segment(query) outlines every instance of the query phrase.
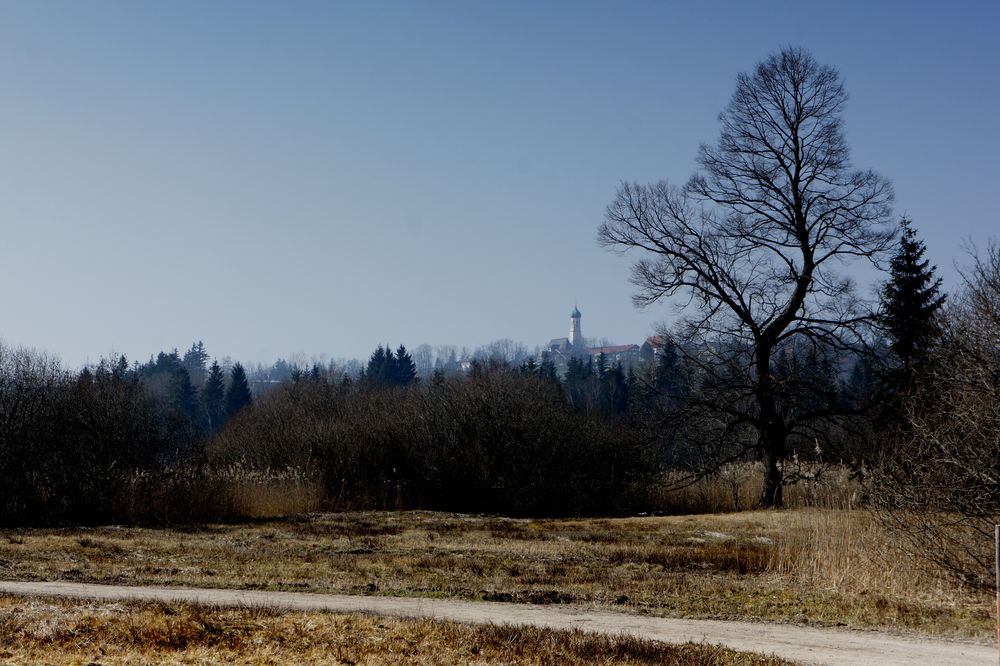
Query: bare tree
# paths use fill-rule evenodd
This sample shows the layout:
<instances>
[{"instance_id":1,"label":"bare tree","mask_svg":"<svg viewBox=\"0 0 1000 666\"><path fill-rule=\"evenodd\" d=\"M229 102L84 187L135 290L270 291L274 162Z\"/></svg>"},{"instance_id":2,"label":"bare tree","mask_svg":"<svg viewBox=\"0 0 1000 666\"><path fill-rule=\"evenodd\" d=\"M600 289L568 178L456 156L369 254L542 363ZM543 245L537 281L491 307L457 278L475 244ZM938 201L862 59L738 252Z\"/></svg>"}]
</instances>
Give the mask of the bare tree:
<instances>
[{"instance_id":1,"label":"bare tree","mask_svg":"<svg viewBox=\"0 0 1000 666\"><path fill-rule=\"evenodd\" d=\"M755 435L743 446L764 455L767 465L762 505L782 505L782 464L788 454L787 441L803 424L829 410L829 405L804 414L783 398L774 363L789 345L806 344L815 349L849 349L857 344L872 313L856 295L851 279L838 273L853 258L879 263L895 235L890 220L892 185L874 172L852 168L840 118L847 98L838 72L799 48L789 48L768 57L749 73L739 74L735 93L720 116L721 132L716 146L701 145L697 162L702 169L685 186L622 184L607 211L598 238L603 245L620 251L637 250L645 255L634 265L632 280L639 290L633 299L639 308L679 295L679 306L691 314L684 321L684 336L701 344L680 347L699 350L696 361L706 381L732 389L702 393L700 401L718 415L719 435L748 430Z\"/></svg>"},{"instance_id":2,"label":"bare tree","mask_svg":"<svg viewBox=\"0 0 1000 666\"><path fill-rule=\"evenodd\" d=\"M502 338L489 343L476 349L473 355L473 358L486 361L494 361L508 364L514 366L518 365L526 359L528 355L528 350L524 344L508 338Z\"/></svg>"}]
</instances>

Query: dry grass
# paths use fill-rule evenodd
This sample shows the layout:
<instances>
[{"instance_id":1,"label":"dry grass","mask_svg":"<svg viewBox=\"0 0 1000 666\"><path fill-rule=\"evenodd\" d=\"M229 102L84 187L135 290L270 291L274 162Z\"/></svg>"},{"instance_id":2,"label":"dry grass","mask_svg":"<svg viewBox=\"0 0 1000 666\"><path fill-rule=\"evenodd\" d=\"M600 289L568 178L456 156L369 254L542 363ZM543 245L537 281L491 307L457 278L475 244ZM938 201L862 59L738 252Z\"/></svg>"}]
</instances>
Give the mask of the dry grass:
<instances>
[{"instance_id":1,"label":"dry grass","mask_svg":"<svg viewBox=\"0 0 1000 666\"><path fill-rule=\"evenodd\" d=\"M921 564L893 550L888 536L865 511L803 510L690 516L534 521L423 512L319 514L292 519L180 529L104 528L0 531L0 578L265 589L478 599L533 603L569 603L661 615L778 621L917 631L940 635L986 638L992 634L992 599L928 573Z\"/></svg>"},{"instance_id":2,"label":"dry grass","mask_svg":"<svg viewBox=\"0 0 1000 666\"><path fill-rule=\"evenodd\" d=\"M302 514L319 511L322 506L322 492L319 482L296 475L288 475L284 477L255 478L251 476L243 478L221 478L217 480L221 502L220 516L271 517Z\"/></svg>"},{"instance_id":3,"label":"dry grass","mask_svg":"<svg viewBox=\"0 0 1000 666\"><path fill-rule=\"evenodd\" d=\"M714 475L701 479L690 485L677 487L684 477L673 474L664 479L663 488L655 497L654 504L661 513L687 514L696 513L717 513L749 510L757 506L761 496L764 464L742 462L724 465ZM843 466L805 462L794 458L786 462L784 470L788 478L796 480L784 488L784 505L788 508L815 508L849 510L857 508L865 489L848 468Z\"/></svg>"},{"instance_id":4,"label":"dry grass","mask_svg":"<svg viewBox=\"0 0 1000 666\"><path fill-rule=\"evenodd\" d=\"M165 663L204 664L289 664L312 663L343 664L585 664L742 665L779 666L790 662L701 645L673 645L627 637L607 637L581 632L502 626L472 626L444 622L389 619L357 615L286 613L263 609L218 609L179 604L96 603L32 600L0 596L0 664L52 663L97 665Z\"/></svg>"}]
</instances>

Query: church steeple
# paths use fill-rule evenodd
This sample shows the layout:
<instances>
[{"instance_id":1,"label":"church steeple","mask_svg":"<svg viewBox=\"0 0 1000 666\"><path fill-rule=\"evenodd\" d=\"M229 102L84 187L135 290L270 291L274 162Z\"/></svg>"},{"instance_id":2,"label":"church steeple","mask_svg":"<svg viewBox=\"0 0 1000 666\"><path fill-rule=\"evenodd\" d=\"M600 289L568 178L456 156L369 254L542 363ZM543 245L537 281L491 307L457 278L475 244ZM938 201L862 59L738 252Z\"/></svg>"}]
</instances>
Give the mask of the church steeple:
<instances>
[{"instance_id":1,"label":"church steeple","mask_svg":"<svg viewBox=\"0 0 1000 666\"><path fill-rule=\"evenodd\" d=\"M581 328L581 318L582 316L578 308L575 305L571 315L571 322L569 336L569 340L570 344L574 349L578 350L582 349L584 343Z\"/></svg>"}]
</instances>

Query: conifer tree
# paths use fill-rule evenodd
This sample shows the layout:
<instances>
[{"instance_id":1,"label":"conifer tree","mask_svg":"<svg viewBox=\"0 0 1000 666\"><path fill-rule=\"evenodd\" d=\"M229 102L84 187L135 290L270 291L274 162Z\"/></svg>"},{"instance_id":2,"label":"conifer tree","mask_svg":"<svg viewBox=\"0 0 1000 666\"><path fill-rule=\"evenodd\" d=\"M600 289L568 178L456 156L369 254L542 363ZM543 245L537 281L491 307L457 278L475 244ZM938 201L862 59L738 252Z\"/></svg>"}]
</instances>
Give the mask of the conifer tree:
<instances>
[{"instance_id":1,"label":"conifer tree","mask_svg":"<svg viewBox=\"0 0 1000 666\"><path fill-rule=\"evenodd\" d=\"M240 363L236 363L233 367L228 388L226 392L226 398L225 402L227 415L231 418L242 409L251 405L253 401L252 394L249 387L246 373L243 367Z\"/></svg>"},{"instance_id":2,"label":"conifer tree","mask_svg":"<svg viewBox=\"0 0 1000 666\"><path fill-rule=\"evenodd\" d=\"M395 383L402 386L406 386L412 384L416 379L417 373L416 366L412 357L407 350L404 345L400 345L396 352L395 359L394 377Z\"/></svg>"},{"instance_id":3,"label":"conifer tree","mask_svg":"<svg viewBox=\"0 0 1000 666\"><path fill-rule=\"evenodd\" d=\"M913 374L925 360L930 346L940 330L935 317L945 301L945 295L940 293L941 279L935 277L936 268L924 256L926 249L924 244L917 236L909 220L903 219L899 248L890 263L890 278L882 292L883 317L882 321L891 341L890 346L900 365L897 379L908 384Z\"/></svg>"},{"instance_id":4,"label":"conifer tree","mask_svg":"<svg viewBox=\"0 0 1000 666\"><path fill-rule=\"evenodd\" d=\"M539 376L548 380L554 383L558 383L558 377L555 364L552 360L550 355L547 351L542 353L541 360L538 371Z\"/></svg>"},{"instance_id":5,"label":"conifer tree","mask_svg":"<svg viewBox=\"0 0 1000 666\"><path fill-rule=\"evenodd\" d=\"M404 345L400 345L395 355L390 347L379 345L370 357L367 366L365 374L369 383L378 386L386 386L395 385L406 386L417 380L416 364Z\"/></svg>"},{"instance_id":6,"label":"conifer tree","mask_svg":"<svg viewBox=\"0 0 1000 666\"><path fill-rule=\"evenodd\" d=\"M382 385L394 385L398 383L398 365L397 360L390 347L386 344L385 353L385 359L381 377L379 383Z\"/></svg>"},{"instance_id":7,"label":"conifer tree","mask_svg":"<svg viewBox=\"0 0 1000 666\"><path fill-rule=\"evenodd\" d=\"M620 361L606 372L602 381L602 393L606 401L605 407L611 414L622 414L627 410L629 397L629 383Z\"/></svg>"},{"instance_id":8,"label":"conifer tree","mask_svg":"<svg viewBox=\"0 0 1000 666\"><path fill-rule=\"evenodd\" d=\"M190 379L196 387L201 386L206 379L207 373L207 363L209 358L202 340L192 344L191 348L184 354L182 363L188 372Z\"/></svg>"},{"instance_id":9,"label":"conifer tree","mask_svg":"<svg viewBox=\"0 0 1000 666\"><path fill-rule=\"evenodd\" d=\"M209 424L210 429L216 430L222 426L226 419L225 384L224 374L217 361L213 363L209 370L202 396Z\"/></svg>"},{"instance_id":10,"label":"conifer tree","mask_svg":"<svg viewBox=\"0 0 1000 666\"><path fill-rule=\"evenodd\" d=\"M656 359L653 381L655 390L665 396L672 399L681 399L685 391L685 386L680 365L680 356L673 342L665 338Z\"/></svg>"},{"instance_id":11,"label":"conifer tree","mask_svg":"<svg viewBox=\"0 0 1000 666\"><path fill-rule=\"evenodd\" d=\"M173 374L172 389L172 404L178 415L182 418L190 433L196 435L202 431L204 423L203 414L197 390L193 385L186 369L179 365Z\"/></svg>"},{"instance_id":12,"label":"conifer tree","mask_svg":"<svg viewBox=\"0 0 1000 666\"><path fill-rule=\"evenodd\" d=\"M92 372L89 368L85 366L79 374L77 380L77 384L82 388L89 387L92 385L94 377Z\"/></svg>"},{"instance_id":13,"label":"conifer tree","mask_svg":"<svg viewBox=\"0 0 1000 666\"><path fill-rule=\"evenodd\" d=\"M597 377L599 381L603 382L608 371L606 357L602 351L598 356L596 366L596 371Z\"/></svg>"},{"instance_id":14,"label":"conifer tree","mask_svg":"<svg viewBox=\"0 0 1000 666\"><path fill-rule=\"evenodd\" d=\"M367 367L361 369L363 379L366 379L373 384L378 384L385 372L385 347L379 344L368 358L368 363Z\"/></svg>"},{"instance_id":15,"label":"conifer tree","mask_svg":"<svg viewBox=\"0 0 1000 666\"><path fill-rule=\"evenodd\" d=\"M309 376L309 381L313 383L321 383L323 379L322 371L318 363L314 363L310 371Z\"/></svg>"}]
</instances>

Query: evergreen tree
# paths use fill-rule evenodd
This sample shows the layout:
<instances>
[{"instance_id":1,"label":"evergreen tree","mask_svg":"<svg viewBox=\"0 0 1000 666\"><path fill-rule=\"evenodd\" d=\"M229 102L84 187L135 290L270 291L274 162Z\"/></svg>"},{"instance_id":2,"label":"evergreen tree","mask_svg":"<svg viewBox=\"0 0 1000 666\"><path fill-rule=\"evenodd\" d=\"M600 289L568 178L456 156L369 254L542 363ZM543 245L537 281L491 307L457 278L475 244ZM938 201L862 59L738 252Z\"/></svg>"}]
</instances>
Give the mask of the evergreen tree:
<instances>
[{"instance_id":1,"label":"evergreen tree","mask_svg":"<svg viewBox=\"0 0 1000 666\"><path fill-rule=\"evenodd\" d=\"M611 369L606 372L602 381L602 398L604 402L604 409L613 414L622 414L627 410L629 397L629 383L621 363L616 363Z\"/></svg>"},{"instance_id":2,"label":"evergreen tree","mask_svg":"<svg viewBox=\"0 0 1000 666\"><path fill-rule=\"evenodd\" d=\"M182 362L189 375L190 379L196 387L202 386L207 377L207 365L209 357L201 340L192 344L191 348L184 354Z\"/></svg>"},{"instance_id":3,"label":"evergreen tree","mask_svg":"<svg viewBox=\"0 0 1000 666\"><path fill-rule=\"evenodd\" d=\"M581 359L574 356L568 360L564 382L567 395L570 403L576 407L593 406L593 371L591 361L585 362Z\"/></svg>"},{"instance_id":4,"label":"evergreen tree","mask_svg":"<svg viewBox=\"0 0 1000 666\"><path fill-rule=\"evenodd\" d=\"M669 398L677 400L683 397L686 387L681 368L679 352L672 342L665 339L656 358L653 380L653 385L656 391Z\"/></svg>"},{"instance_id":5,"label":"evergreen tree","mask_svg":"<svg viewBox=\"0 0 1000 666\"><path fill-rule=\"evenodd\" d=\"M598 380L602 382L604 381L607 371L607 364L605 354L602 352L598 355L596 367L596 372Z\"/></svg>"},{"instance_id":6,"label":"evergreen tree","mask_svg":"<svg viewBox=\"0 0 1000 666\"><path fill-rule=\"evenodd\" d=\"M847 405L854 409L862 409L871 404L879 386L878 375L870 358L860 357L855 360L842 392L843 399Z\"/></svg>"},{"instance_id":7,"label":"evergreen tree","mask_svg":"<svg viewBox=\"0 0 1000 666\"><path fill-rule=\"evenodd\" d=\"M310 371L309 376L309 381L313 383L321 383L323 380L323 376L322 371L320 367L317 363L314 363Z\"/></svg>"},{"instance_id":8,"label":"evergreen tree","mask_svg":"<svg viewBox=\"0 0 1000 666\"><path fill-rule=\"evenodd\" d=\"M388 345L384 347L379 345L368 360L368 367L365 373L369 383L378 386L389 386L401 383L399 360L394 355ZM399 346L406 355L408 363L408 370L411 366L415 377L417 368L413 364L413 360L407 352L405 347Z\"/></svg>"},{"instance_id":9,"label":"evergreen tree","mask_svg":"<svg viewBox=\"0 0 1000 666\"><path fill-rule=\"evenodd\" d=\"M935 318L944 303L945 296L941 292L941 278L934 278L935 267L923 256L927 249L908 220L903 220L902 226L903 230L898 249L889 266L890 277L882 291L882 320L891 341L890 347L900 363L899 378L908 382L913 373L927 358L927 352L938 332L938 325Z\"/></svg>"},{"instance_id":10,"label":"evergreen tree","mask_svg":"<svg viewBox=\"0 0 1000 666\"><path fill-rule=\"evenodd\" d=\"M550 354L547 352L542 352L541 361L538 371L539 376L548 380L554 383L558 383L558 377L555 364L552 360Z\"/></svg>"},{"instance_id":11,"label":"evergreen tree","mask_svg":"<svg viewBox=\"0 0 1000 666\"><path fill-rule=\"evenodd\" d=\"M385 360L381 378L379 383L382 385L393 385L398 384L398 364L397 359L387 344L385 350Z\"/></svg>"},{"instance_id":12,"label":"evergreen tree","mask_svg":"<svg viewBox=\"0 0 1000 666\"><path fill-rule=\"evenodd\" d=\"M415 364L412 357L406 349L404 345L400 345L395 356L394 378L394 383L403 386L411 385L416 379L417 372Z\"/></svg>"},{"instance_id":13,"label":"evergreen tree","mask_svg":"<svg viewBox=\"0 0 1000 666\"><path fill-rule=\"evenodd\" d=\"M78 386L82 388L86 388L91 386L93 382L94 377L92 371L88 367L84 367L78 376L77 381Z\"/></svg>"},{"instance_id":14,"label":"evergreen tree","mask_svg":"<svg viewBox=\"0 0 1000 666\"><path fill-rule=\"evenodd\" d=\"M225 423L226 417L225 386L225 376L217 361L213 363L209 370L207 379L202 393L202 397L210 429L217 430Z\"/></svg>"},{"instance_id":15,"label":"evergreen tree","mask_svg":"<svg viewBox=\"0 0 1000 666\"><path fill-rule=\"evenodd\" d=\"M388 363L387 355L391 355L391 351L384 347L380 344L371 355L367 364L367 368L362 370L364 379L375 385L381 385L385 383L387 377Z\"/></svg>"},{"instance_id":16,"label":"evergreen tree","mask_svg":"<svg viewBox=\"0 0 1000 666\"><path fill-rule=\"evenodd\" d=\"M172 405L188 430L189 434L193 436L198 434L202 431L204 424L203 414L197 390L192 383L185 367L179 366L173 374L172 391Z\"/></svg>"},{"instance_id":17,"label":"evergreen tree","mask_svg":"<svg viewBox=\"0 0 1000 666\"><path fill-rule=\"evenodd\" d=\"M931 265L924 257L926 249L924 244L917 236L909 220L903 220L900 245L890 264L890 278L882 292L883 315L882 321L891 341L890 347L901 365L897 377L902 383L908 383L913 373L925 361L929 347L940 331L935 317L945 301L945 295L940 293L941 279L935 277L936 267Z\"/></svg>"},{"instance_id":18,"label":"evergreen tree","mask_svg":"<svg viewBox=\"0 0 1000 666\"><path fill-rule=\"evenodd\" d=\"M534 376L539 375L539 368L533 356L529 356L522 364L520 368L521 373L525 375Z\"/></svg>"},{"instance_id":19,"label":"evergreen tree","mask_svg":"<svg viewBox=\"0 0 1000 666\"><path fill-rule=\"evenodd\" d=\"M450 349L448 355L447 359L444 365L444 369L446 373L452 373L457 372L460 368L460 362L454 349Z\"/></svg>"},{"instance_id":20,"label":"evergreen tree","mask_svg":"<svg viewBox=\"0 0 1000 666\"><path fill-rule=\"evenodd\" d=\"M240 363L236 363L231 372L229 385L226 394L225 404L227 416L231 418L237 413L244 408L252 405L253 400L244 368Z\"/></svg>"}]
</instances>

